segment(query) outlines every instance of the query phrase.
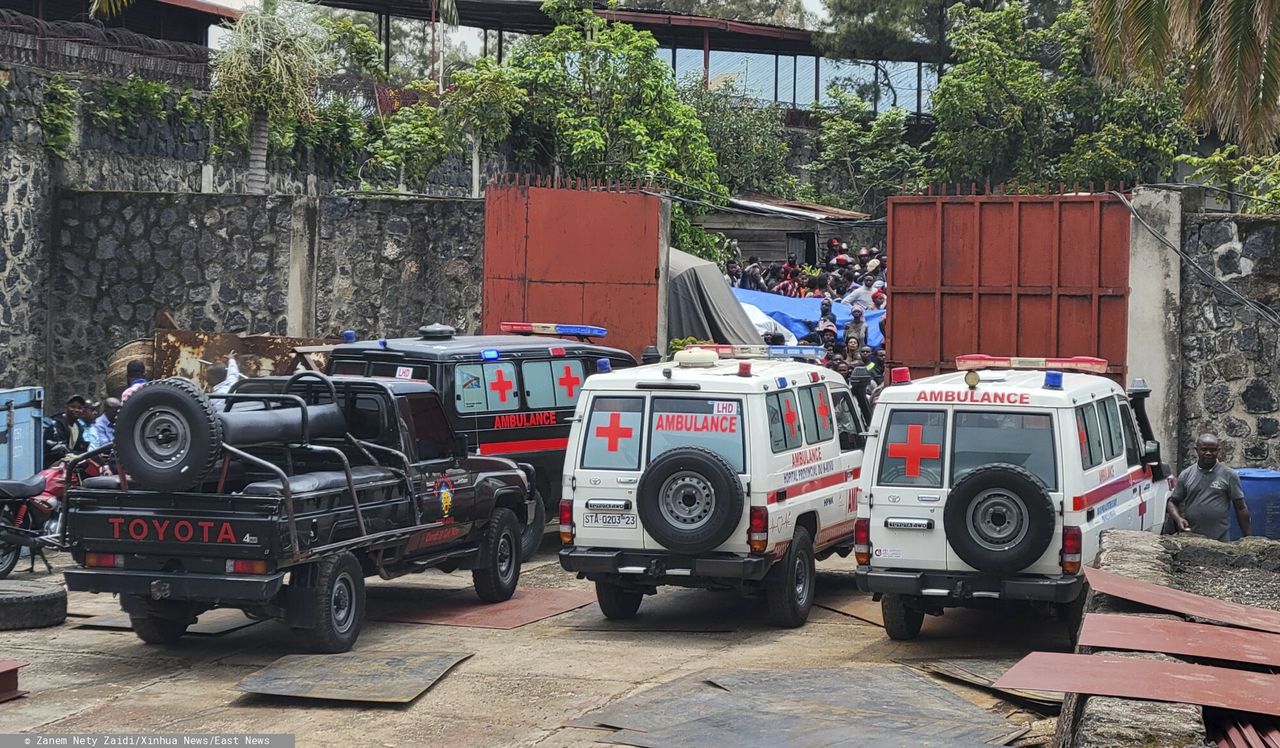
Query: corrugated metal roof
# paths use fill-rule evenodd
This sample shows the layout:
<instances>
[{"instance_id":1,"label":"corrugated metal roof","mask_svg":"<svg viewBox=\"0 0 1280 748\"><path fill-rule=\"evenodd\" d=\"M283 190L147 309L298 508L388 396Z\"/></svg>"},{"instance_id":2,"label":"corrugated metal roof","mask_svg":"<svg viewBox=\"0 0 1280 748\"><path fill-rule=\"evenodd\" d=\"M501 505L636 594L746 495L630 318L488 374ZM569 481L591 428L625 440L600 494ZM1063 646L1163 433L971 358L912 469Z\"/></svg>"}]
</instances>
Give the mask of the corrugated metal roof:
<instances>
[{"instance_id":1,"label":"corrugated metal roof","mask_svg":"<svg viewBox=\"0 0 1280 748\"><path fill-rule=\"evenodd\" d=\"M866 213L801 201L780 198L756 194L746 194L730 200L730 206L769 214L792 215L817 220L864 220L870 217Z\"/></svg>"}]
</instances>

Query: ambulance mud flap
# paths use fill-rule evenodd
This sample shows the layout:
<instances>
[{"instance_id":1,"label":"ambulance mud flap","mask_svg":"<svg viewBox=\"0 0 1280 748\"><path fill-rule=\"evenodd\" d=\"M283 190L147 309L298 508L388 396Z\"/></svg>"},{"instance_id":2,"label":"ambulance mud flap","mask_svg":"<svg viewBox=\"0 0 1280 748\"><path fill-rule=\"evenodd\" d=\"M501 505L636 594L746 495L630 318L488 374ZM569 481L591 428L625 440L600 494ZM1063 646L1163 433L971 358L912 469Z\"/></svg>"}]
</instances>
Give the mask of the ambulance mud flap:
<instances>
[{"instance_id":1,"label":"ambulance mud flap","mask_svg":"<svg viewBox=\"0 0 1280 748\"><path fill-rule=\"evenodd\" d=\"M961 560L976 569L993 574L1011 574L1028 567L1043 555L1053 540L1055 528L1055 510L1044 484L1033 474L1020 466L998 463L977 468L964 475L950 492L944 512L944 525L948 542Z\"/></svg>"},{"instance_id":2,"label":"ambulance mud flap","mask_svg":"<svg viewBox=\"0 0 1280 748\"><path fill-rule=\"evenodd\" d=\"M686 447L668 451L652 461L639 481L637 495L638 513L645 530L666 549L682 553L700 553L716 548L727 540L741 520L745 501L742 485L728 462L716 452L700 447Z\"/></svg>"}]
</instances>

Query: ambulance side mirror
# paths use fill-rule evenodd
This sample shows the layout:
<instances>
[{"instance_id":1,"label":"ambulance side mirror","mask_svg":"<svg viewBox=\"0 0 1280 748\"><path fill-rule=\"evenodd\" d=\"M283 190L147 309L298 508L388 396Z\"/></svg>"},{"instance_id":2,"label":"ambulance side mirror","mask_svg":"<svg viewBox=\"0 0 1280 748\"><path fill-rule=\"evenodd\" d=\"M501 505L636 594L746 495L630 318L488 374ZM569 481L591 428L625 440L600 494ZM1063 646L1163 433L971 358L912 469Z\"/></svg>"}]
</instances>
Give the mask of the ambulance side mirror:
<instances>
[{"instance_id":1,"label":"ambulance side mirror","mask_svg":"<svg viewBox=\"0 0 1280 748\"><path fill-rule=\"evenodd\" d=\"M1146 441L1143 447L1143 463L1159 463L1161 458L1160 451L1160 444L1156 441Z\"/></svg>"}]
</instances>

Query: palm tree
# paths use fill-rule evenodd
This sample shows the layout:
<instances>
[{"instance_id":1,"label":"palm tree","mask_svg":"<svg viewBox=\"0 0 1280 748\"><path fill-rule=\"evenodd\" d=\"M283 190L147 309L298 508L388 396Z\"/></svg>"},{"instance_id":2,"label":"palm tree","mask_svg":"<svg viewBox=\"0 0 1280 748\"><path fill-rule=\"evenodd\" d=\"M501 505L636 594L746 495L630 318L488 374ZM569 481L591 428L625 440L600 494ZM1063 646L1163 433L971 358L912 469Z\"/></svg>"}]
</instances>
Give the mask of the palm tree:
<instances>
[{"instance_id":1,"label":"palm tree","mask_svg":"<svg viewBox=\"0 0 1280 748\"><path fill-rule=\"evenodd\" d=\"M1247 150L1261 150L1275 143L1280 123L1280 4L1272 0L1089 0L1101 70L1119 76L1162 76L1176 63L1186 64L1186 106L1190 116L1217 127L1224 136L1238 140Z\"/></svg>"},{"instance_id":2,"label":"palm tree","mask_svg":"<svg viewBox=\"0 0 1280 748\"><path fill-rule=\"evenodd\" d=\"M291 117L304 121L313 113L316 87L328 68L321 44L309 21L297 15L278 13L279 0L263 0L261 10L245 10L231 27L231 34L225 47L214 55L212 63L213 81L212 94L231 109L249 113L249 160L246 186L249 194L267 194L267 154L270 121L275 118ZM92 0L91 13L107 16L118 14L131 5L134 0Z\"/></svg>"}]
</instances>

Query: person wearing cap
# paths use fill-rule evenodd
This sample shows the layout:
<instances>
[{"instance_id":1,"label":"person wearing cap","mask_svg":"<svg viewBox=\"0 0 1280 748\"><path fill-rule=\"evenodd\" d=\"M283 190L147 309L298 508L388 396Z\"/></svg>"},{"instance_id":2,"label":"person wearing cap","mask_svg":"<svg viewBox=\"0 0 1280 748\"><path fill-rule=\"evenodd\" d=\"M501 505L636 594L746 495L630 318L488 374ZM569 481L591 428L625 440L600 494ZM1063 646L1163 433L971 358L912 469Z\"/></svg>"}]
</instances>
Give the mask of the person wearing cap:
<instances>
[{"instance_id":1,"label":"person wearing cap","mask_svg":"<svg viewBox=\"0 0 1280 748\"><path fill-rule=\"evenodd\" d=\"M872 293L872 308L875 310L880 310L885 308L887 304L887 296L883 290L877 290Z\"/></svg>"},{"instance_id":2,"label":"person wearing cap","mask_svg":"<svg viewBox=\"0 0 1280 748\"><path fill-rule=\"evenodd\" d=\"M844 338L847 346L855 346L859 347L867 345L867 336L868 332L867 325L864 319L864 312L862 308L858 306L852 307L852 320L844 326Z\"/></svg>"},{"instance_id":3,"label":"person wearing cap","mask_svg":"<svg viewBox=\"0 0 1280 748\"><path fill-rule=\"evenodd\" d=\"M867 274L862 277L860 285L844 297L843 302L852 306L868 309L873 307L872 301L873 287L875 279L871 274Z\"/></svg>"},{"instance_id":4,"label":"person wearing cap","mask_svg":"<svg viewBox=\"0 0 1280 748\"><path fill-rule=\"evenodd\" d=\"M82 419L86 401L81 395L74 394L65 401L64 410L46 419L44 430L44 467L49 467L70 453L79 453L85 450L85 441Z\"/></svg>"}]
</instances>

